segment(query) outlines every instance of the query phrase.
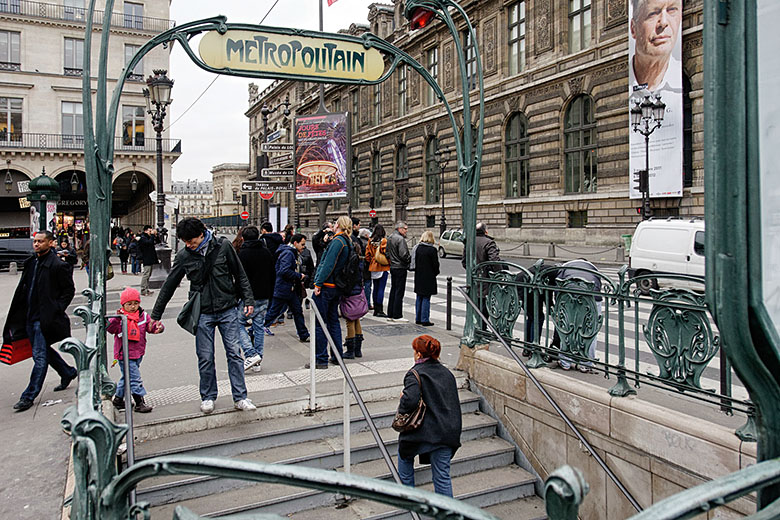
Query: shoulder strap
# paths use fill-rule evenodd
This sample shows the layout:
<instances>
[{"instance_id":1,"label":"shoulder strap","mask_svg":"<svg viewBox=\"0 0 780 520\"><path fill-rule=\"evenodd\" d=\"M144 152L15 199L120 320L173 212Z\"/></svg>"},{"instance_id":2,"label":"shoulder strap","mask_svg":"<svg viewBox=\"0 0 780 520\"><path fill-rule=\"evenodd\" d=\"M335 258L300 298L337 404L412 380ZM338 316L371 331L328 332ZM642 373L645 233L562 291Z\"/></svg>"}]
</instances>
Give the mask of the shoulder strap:
<instances>
[{"instance_id":1,"label":"shoulder strap","mask_svg":"<svg viewBox=\"0 0 780 520\"><path fill-rule=\"evenodd\" d=\"M210 253L205 255L204 275L203 282L200 287L198 292L202 292L205 285L212 272L214 261L220 250L222 246L223 238L218 238L214 237L215 243L215 250Z\"/></svg>"},{"instance_id":2,"label":"shoulder strap","mask_svg":"<svg viewBox=\"0 0 780 520\"><path fill-rule=\"evenodd\" d=\"M411 369L412 374L413 373L417 380L420 387L420 398L422 401L422 388L421 381L420 377L418 373L415 369Z\"/></svg>"}]
</instances>

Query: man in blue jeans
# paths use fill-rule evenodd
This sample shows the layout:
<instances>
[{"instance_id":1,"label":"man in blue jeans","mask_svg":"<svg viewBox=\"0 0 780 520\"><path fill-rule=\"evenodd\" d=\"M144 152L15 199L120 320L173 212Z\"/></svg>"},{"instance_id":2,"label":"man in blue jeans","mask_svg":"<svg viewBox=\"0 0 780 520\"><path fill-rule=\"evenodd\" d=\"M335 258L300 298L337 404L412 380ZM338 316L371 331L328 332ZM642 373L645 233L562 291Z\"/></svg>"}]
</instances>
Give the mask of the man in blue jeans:
<instances>
[{"instance_id":1,"label":"man in blue jeans","mask_svg":"<svg viewBox=\"0 0 780 520\"><path fill-rule=\"evenodd\" d=\"M338 314L338 305L341 295L335 285L336 276L342 271L349 257L349 253L352 242L349 234L352 229L352 223L350 218L346 216L340 216L334 229L335 235L330 241L317 268L314 281L314 301L325 323L333 341L340 354L342 353L341 329ZM316 369L328 369L328 354L327 349L328 343L323 330L318 320L315 327L316 343ZM335 358L331 358L331 362L335 364Z\"/></svg>"},{"instance_id":2,"label":"man in blue jeans","mask_svg":"<svg viewBox=\"0 0 780 520\"><path fill-rule=\"evenodd\" d=\"M247 317L254 313L254 296L248 279L236 252L230 242L213 236L198 218L188 217L177 223L177 236L187 245L177 253L170 273L161 289L151 315L154 320L160 320L167 304L185 275L191 282L190 293L201 292L201 309L196 332L196 350L200 380L201 410L205 415L213 412L218 392L214 355L214 331L218 328L222 337L227 359L229 376L235 410L248 411L257 409L247 397L244 375L244 361L240 355L239 326L236 310L238 302L236 290L240 290L240 297L245 302L244 313Z\"/></svg>"},{"instance_id":3,"label":"man in blue jeans","mask_svg":"<svg viewBox=\"0 0 780 520\"><path fill-rule=\"evenodd\" d=\"M300 341L304 342L308 340L310 335L306 326L301 305L300 296L303 292L303 286L305 275L301 273L301 267L300 252L305 248L306 238L301 234L294 234L291 239L291 243L281 245L277 250L277 260L275 266L276 277L272 300L266 316L264 327L268 328L271 324L282 313L285 308L289 308L293 315L297 333Z\"/></svg>"},{"instance_id":4,"label":"man in blue jeans","mask_svg":"<svg viewBox=\"0 0 780 520\"><path fill-rule=\"evenodd\" d=\"M70 336L70 321L65 311L76 293L72 277L72 265L58 257L55 251L56 239L50 231L42 231L35 234L33 240L34 255L25 261L22 275L12 300L3 334L5 343L28 337L32 346L33 368L28 385L13 408L19 412L29 409L42 389L49 364L60 377L60 383L53 391L64 391L77 375L77 370L66 363L50 345Z\"/></svg>"}]
</instances>

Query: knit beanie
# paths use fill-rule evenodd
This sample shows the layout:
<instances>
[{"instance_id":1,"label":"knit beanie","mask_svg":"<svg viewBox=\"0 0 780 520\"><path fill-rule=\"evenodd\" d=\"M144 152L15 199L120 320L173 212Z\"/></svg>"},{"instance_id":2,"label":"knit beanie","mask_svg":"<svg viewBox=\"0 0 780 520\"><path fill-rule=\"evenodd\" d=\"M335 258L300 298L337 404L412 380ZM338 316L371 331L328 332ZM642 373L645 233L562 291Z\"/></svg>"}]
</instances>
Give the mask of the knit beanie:
<instances>
[{"instance_id":1,"label":"knit beanie","mask_svg":"<svg viewBox=\"0 0 780 520\"><path fill-rule=\"evenodd\" d=\"M123 291L120 296L120 304L123 305L130 301L140 301L140 295L139 291L131 287L126 287Z\"/></svg>"}]
</instances>

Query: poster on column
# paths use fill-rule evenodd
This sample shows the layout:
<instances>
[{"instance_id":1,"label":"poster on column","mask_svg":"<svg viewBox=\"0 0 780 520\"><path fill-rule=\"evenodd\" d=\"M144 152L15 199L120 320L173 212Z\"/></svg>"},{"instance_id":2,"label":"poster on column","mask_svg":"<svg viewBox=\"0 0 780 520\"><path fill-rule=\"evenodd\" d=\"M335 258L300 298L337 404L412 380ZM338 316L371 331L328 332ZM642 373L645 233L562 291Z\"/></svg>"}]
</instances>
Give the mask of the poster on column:
<instances>
[{"instance_id":1,"label":"poster on column","mask_svg":"<svg viewBox=\"0 0 780 520\"><path fill-rule=\"evenodd\" d=\"M350 144L349 119L347 113L331 113L295 118L294 150L296 177L296 200L311 200L347 197L347 175L350 170L351 153Z\"/></svg>"},{"instance_id":2,"label":"poster on column","mask_svg":"<svg viewBox=\"0 0 780 520\"><path fill-rule=\"evenodd\" d=\"M682 22L683 0L629 0L629 137L630 147L629 170L629 194L632 199L641 198L642 194L635 188L634 173L646 169L646 150L645 137L631 127L630 110L636 100L642 100L647 95L659 96L666 108L662 125L650 135L648 160L650 197L682 197L683 179L683 83L681 57ZM651 119L650 128L655 124Z\"/></svg>"},{"instance_id":3,"label":"poster on column","mask_svg":"<svg viewBox=\"0 0 780 520\"><path fill-rule=\"evenodd\" d=\"M46 204L46 225L47 229L56 235L57 222L56 220L57 206L57 202L48 201Z\"/></svg>"}]
</instances>

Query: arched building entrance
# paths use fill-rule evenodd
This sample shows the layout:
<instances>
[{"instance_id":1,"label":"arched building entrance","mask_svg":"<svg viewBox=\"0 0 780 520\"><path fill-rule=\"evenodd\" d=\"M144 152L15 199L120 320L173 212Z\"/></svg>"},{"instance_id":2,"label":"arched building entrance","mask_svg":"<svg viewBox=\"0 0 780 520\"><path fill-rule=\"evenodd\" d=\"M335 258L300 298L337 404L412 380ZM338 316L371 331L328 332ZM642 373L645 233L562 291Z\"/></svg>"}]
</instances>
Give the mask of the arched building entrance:
<instances>
[{"instance_id":1,"label":"arched building entrance","mask_svg":"<svg viewBox=\"0 0 780 520\"><path fill-rule=\"evenodd\" d=\"M114 178L112 185L112 218L123 228L130 228L134 231L140 232L144 225L151 224L155 221L155 205L148 195L155 190L154 181L148 173L137 169L130 169L121 173Z\"/></svg>"},{"instance_id":2,"label":"arched building entrance","mask_svg":"<svg viewBox=\"0 0 780 520\"><path fill-rule=\"evenodd\" d=\"M30 216L29 209L30 205L25 196L29 191L28 186L30 179L25 173L14 168L10 163L6 163L1 173L3 183L0 189L0 238L24 238L29 237Z\"/></svg>"}]
</instances>

